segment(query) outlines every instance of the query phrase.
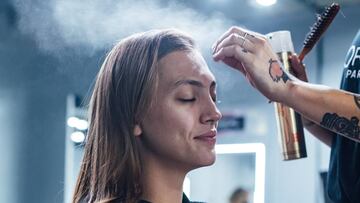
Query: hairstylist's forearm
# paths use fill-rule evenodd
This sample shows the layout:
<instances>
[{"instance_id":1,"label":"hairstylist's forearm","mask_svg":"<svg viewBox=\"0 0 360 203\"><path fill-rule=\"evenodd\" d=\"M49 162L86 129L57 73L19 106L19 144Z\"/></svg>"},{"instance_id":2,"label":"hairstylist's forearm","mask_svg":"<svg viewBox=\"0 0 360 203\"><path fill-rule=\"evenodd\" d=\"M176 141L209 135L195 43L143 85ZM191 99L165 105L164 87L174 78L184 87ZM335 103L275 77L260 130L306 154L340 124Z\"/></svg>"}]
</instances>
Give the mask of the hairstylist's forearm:
<instances>
[{"instance_id":1,"label":"hairstylist's forearm","mask_svg":"<svg viewBox=\"0 0 360 203\"><path fill-rule=\"evenodd\" d=\"M296 79L292 79L288 85L289 96L282 98L282 102L289 106L310 120L324 128L328 129L332 132L340 134L360 143L360 129L359 125L360 111L360 95L354 94L340 90L334 89L328 87L306 83ZM309 131L319 132L321 132L317 129L310 129ZM317 137L322 141L323 136ZM327 138L324 139L325 143L328 142Z\"/></svg>"}]
</instances>

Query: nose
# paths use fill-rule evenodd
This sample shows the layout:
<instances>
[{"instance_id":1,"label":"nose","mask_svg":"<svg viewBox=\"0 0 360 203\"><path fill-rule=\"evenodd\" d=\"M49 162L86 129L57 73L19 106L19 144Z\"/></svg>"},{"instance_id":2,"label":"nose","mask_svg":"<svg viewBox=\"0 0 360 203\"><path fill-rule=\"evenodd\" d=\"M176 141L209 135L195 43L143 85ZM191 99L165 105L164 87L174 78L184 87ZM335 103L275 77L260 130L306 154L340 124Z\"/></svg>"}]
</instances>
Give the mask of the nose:
<instances>
[{"instance_id":1,"label":"nose","mask_svg":"<svg viewBox=\"0 0 360 203\"><path fill-rule=\"evenodd\" d=\"M215 103L211 98L210 100L205 103L202 109L202 113L200 118L201 122L201 123L205 124L209 124L213 125L217 124L218 121L222 118L222 114L221 113L217 107Z\"/></svg>"}]
</instances>

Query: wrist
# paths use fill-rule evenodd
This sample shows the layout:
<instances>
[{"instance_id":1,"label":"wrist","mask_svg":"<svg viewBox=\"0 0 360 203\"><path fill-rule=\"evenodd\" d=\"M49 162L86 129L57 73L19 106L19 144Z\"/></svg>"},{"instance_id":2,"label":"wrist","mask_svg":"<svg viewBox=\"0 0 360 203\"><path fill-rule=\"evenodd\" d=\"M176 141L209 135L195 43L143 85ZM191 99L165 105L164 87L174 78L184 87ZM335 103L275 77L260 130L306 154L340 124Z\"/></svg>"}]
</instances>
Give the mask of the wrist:
<instances>
[{"instance_id":1,"label":"wrist","mask_svg":"<svg viewBox=\"0 0 360 203\"><path fill-rule=\"evenodd\" d=\"M294 79L289 79L285 84L283 87L283 88L279 97L279 102L280 102L290 107L292 106L296 97L297 89L296 81L292 80Z\"/></svg>"}]
</instances>

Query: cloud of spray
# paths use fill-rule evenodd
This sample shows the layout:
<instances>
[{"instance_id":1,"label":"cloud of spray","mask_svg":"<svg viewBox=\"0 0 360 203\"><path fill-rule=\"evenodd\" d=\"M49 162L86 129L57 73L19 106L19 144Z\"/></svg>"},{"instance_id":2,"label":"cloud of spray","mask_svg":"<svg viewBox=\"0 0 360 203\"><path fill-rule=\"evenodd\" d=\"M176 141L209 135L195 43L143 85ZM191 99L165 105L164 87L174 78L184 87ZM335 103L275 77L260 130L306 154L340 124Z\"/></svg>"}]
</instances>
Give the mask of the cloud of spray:
<instances>
[{"instance_id":1,"label":"cloud of spray","mask_svg":"<svg viewBox=\"0 0 360 203\"><path fill-rule=\"evenodd\" d=\"M177 28L186 32L193 36L202 49L209 49L216 38L220 36L233 23L229 20L227 20L219 13L208 16L203 15L192 9L179 4L172 1L165 4L157 0L125 0L121 1L109 0L90 0L86 1L78 0L39 0L28 2L18 0L14 0L17 9L20 15L19 26L22 31L32 35L37 41L40 48L47 52L55 52L76 46L87 48L86 51L95 51L104 48L122 38L131 34L157 28Z\"/></svg>"},{"instance_id":2,"label":"cloud of spray","mask_svg":"<svg viewBox=\"0 0 360 203\"><path fill-rule=\"evenodd\" d=\"M145 0L124 0L120 1L112 0L32 0L31 2L23 0L13 0L20 18L18 24L20 30L34 38L42 51L52 54L61 58L68 53L74 53L74 50L80 51L81 55L85 55L90 56L97 51L108 49L115 43L122 38L134 33L146 31L151 29L166 28L176 28L188 33L194 38L208 62L210 68L215 66L210 56L211 50L211 46L216 39L234 23L230 20L225 18L221 13L213 13L210 15L204 15L195 10L180 4L173 1ZM225 92L230 91L241 78L231 79L234 72L228 68L222 67L211 68L218 80L219 84Z\"/></svg>"}]
</instances>

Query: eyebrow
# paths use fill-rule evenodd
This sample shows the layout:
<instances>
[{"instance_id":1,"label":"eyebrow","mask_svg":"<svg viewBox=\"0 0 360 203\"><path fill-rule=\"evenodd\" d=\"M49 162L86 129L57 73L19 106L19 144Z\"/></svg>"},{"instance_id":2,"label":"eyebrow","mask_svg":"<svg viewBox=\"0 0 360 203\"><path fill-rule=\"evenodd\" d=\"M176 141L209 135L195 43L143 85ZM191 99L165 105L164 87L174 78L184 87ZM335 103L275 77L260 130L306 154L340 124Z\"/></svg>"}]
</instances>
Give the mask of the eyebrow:
<instances>
[{"instance_id":1,"label":"eyebrow","mask_svg":"<svg viewBox=\"0 0 360 203\"><path fill-rule=\"evenodd\" d=\"M195 80L186 79L184 80L180 80L176 82L175 81L174 87L175 85L175 88L181 85L192 85L198 87L204 88L206 86L199 81ZM216 86L216 82L214 81L212 81L210 87L211 88Z\"/></svg>"}]
</instances>

